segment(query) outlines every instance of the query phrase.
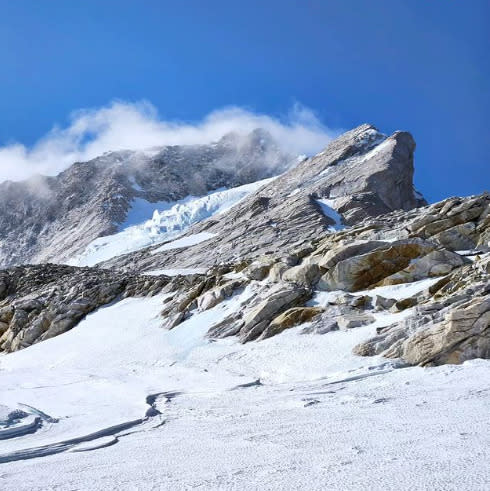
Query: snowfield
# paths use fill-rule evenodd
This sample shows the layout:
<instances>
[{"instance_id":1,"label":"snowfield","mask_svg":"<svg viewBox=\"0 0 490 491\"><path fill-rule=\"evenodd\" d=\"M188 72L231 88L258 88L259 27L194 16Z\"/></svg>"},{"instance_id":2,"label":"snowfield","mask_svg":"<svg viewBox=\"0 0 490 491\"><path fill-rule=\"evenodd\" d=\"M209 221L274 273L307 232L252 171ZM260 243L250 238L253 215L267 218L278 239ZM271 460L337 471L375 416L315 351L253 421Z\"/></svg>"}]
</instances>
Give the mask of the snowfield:
<instances>
[{"instance_id":1,"label":"snowfield","mask_svg":"<svg viewBox=\"0 0 490 491\"><path fill-rule=\"evenodd\" d=\"M490 361L476 360L463 365L434 368L401 368L397 362L379 357L364 358L352 355L352 347L375 333L376 327L387 325L407 313L380 315L373 325L325 334L301 334L303 325L266 340L242 345L234 338L212 341L204 337L208 329L248 300L257 284L252 283L244 290L210 310L195 315L171 331L162 330L159 315L164 295L141 299L125 299L94 312L70 332L0 358L0 421L15 409L21 409L39 423L31 434L0 440L0 486L1 490L106 489L332 489L353 490L376 489L488 489L490 481L489 391L482 389L481 381L490 378Z\"/></svg>"}]
</instances>

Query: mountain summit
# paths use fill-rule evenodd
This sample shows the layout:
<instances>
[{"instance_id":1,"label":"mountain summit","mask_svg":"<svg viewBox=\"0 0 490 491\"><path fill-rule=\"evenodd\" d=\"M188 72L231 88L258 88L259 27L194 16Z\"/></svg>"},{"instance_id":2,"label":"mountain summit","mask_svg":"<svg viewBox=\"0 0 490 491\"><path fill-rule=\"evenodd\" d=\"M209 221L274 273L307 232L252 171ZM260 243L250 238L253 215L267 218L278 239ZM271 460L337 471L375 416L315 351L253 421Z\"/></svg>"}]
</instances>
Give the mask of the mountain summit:
<instances>
[{"instance_id":1,"label":"mountain summit","mask_svg":"<svg viewBox=\"0 0 490 491\"><path fill-rule=\"evenodd\" d=\"M454 458L458 465L471 449L485 456L488 391L481 389L490 374L490 350L490 193L427 204L413 186L415 140L407 132L384 135L371 125L363 125L338 137L317 155L304 159L286 154L263 129L246 135L228 134L215 144L163 147L146 152L114 151L86 163L77 163L56 177L0 185L1 260L7 268L0 270L0 461L20 476L12 489L48 488L55 482L63 489L85 489L95 478L133 489L138 459L144 459L145 489L165 481L164 487L261 488L265 461L273 480L282 479L279 489L288 489L292 448L299 468L316 472L316 489L345 489L346 477L362 470L356 489L366 489L364 462L371 473L367 487L412 488L411 483L381 480L388 466L397 465L397 476L406 476L406 462L422 462L427 477L420 481L423 490L448 462L446 449L442 457L434 456L434 447L463 449ZM477 460L469 473L473 489L488 481L488 467ZM169 487L167 480L183 461L181 475ZM305 473L293 488L298 489L313 481Z\"/></svg>"}]
</instances>

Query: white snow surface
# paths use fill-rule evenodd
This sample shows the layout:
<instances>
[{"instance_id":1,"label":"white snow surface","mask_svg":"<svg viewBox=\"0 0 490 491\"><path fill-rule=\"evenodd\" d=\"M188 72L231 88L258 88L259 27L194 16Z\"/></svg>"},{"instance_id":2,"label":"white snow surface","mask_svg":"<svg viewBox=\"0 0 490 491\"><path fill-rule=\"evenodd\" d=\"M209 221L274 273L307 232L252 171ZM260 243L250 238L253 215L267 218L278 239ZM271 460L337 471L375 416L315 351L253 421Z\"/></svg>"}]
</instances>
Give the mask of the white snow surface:
<instances>
[{"instance_id":1,"label":"white snow surface","mask_svg":"<svg viewBox=\"0 0 490 491\"><path fill-rule=\"evenodd\" d=\"M224 212L267 183L271 182L275 178L270 178L234 188L217 190L202 197L190 196L176 202L163 202L152 203L140 198L134 199L125 221L120 225L118 233L108 236L100 237L92 241L82 253L68 260L67 264L78 266L92 266L111 258L170 240L184 234L191 225L217 214Z\"/></svg>"},{"instance_id":2,"label":"white snow surface","mask_svg":"<svg viewBox=\"0 0 490 491\"><path fill-rule=\"evenodd\" d=\"M169 332L161 328L159 315L165 296L123 300L94 312L70 332L0 358L0 417L12 409L32 407L31 413L51 416L35 433L0 441L0 460L12 457L13 461L0 465L1 490L92 489L96 490L171 489L332 489L353 490L376 489L488 489L490 448L488 411L490 394L481 384L490 377L490 362L478 360L459 366L396 369L396 361L375 357L357 357L350 352L355 345L375 334L376 329L408 314L378 314L374 325L326 334L301 334L303 325L266 340L242 345L234 338L212 341L205 337L208 328L247 302L257 285L253 282L239 293L210 310L196 314ZM153 405L161 414L139 421L149 408L145 397L161 393ZM53 454L29 460L18 457L34 450ZM130 427L117 431L110 428L130 422Z\"/></svg>"},{"instance_id":3,"label":"white snow surface","mask_svg":"<svg viewBox=\"0 0 490 491\"><path fill-rule=\"evenodd\" d=\"M358 291L352 294L357 295L369 295L373 296L378 295L388 298L399 300L405 299L414 296L430 287L442 279L440 277L436 277L434 278L428 278L410 283L406 283L376 287L369 290Z\"/></svg>"},{"instance_id":4,"label":"white snow surface","mask_svg":"<svg viewBox=\"0 0 490 491\"><path fill-rule=\"evenodd\" d=\"M338 231L343 229L346 227L342 223L342 216L335 210L334 205L335 200L331 199L316 199L317 203L319 204L322 211L324 215L331 219L335 222L333 226L329 227L334 231Z\"/></svg>"}]
</instances>

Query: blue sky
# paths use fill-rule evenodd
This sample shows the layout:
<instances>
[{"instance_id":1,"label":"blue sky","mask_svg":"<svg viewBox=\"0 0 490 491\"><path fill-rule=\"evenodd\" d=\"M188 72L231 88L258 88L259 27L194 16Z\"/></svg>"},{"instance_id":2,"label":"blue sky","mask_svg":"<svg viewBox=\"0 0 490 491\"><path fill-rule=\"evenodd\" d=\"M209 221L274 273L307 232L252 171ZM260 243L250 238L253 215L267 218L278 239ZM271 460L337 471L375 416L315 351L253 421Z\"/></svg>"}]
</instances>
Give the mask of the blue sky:
<instances>
[{"instance_id":1,"label":"blue sky","mask_svg":"<svg viewBox=\"0 0 490 491\"><path fill-rule=\"evenodd\" d=\"M377 0L329 0L169 1L86 0L78 2L52 0L44 2L21 0L15 2L0 0L0 148L18 142L29 148L55 125L67 126L70 113L76 109L106 107L112 100L152 102L162 120L199 121L214 110L232 105L257 113L284 119L297 102L313 110L325 127L347 129L368 121L387 133L401 128L412 132L417 142L416 163L416 184L431 202L453 195L475 194L490 188L490 142L487 119L490 112L489 91L490 1L435 0L427 1Z\"/></svg>"}]
</instances>

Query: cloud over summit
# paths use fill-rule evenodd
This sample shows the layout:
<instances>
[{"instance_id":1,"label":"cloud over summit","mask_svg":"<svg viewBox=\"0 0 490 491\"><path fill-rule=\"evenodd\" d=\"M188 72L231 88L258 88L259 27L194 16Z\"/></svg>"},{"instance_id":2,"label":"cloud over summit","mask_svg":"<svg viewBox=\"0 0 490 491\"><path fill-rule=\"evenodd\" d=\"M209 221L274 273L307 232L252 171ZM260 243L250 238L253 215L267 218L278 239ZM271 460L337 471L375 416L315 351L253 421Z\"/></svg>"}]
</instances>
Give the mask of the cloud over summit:
<instances>
[{"instance_id":1,"label":"cloud over summit","mask_svg":"<svg viewBox=\"0 0 490 491\"><path fill-rule=\"evenodd\" d=\"M56 126L31 147L16 143L0 146L0 182L7 179L18 180L37 174L54 175L65 169L74 162L90 160L108 151L127 149L143 149L156 146L207 143L217 140L230 131L241 133L247 133L259 127L269 131L274 138L284 150L296 154L312 154L322 149L336 133L323 125L311 110L298 104L294 106L287 117L283 120L262 114L258 114L239 107L229 107L213 111L200 121L191 123L165 120L160 117L155 107L149 102L132 103L120 101L116 101L102 108L77 110L70 115L69 124L65 127Z\"/></svg>"}]
</instances>

